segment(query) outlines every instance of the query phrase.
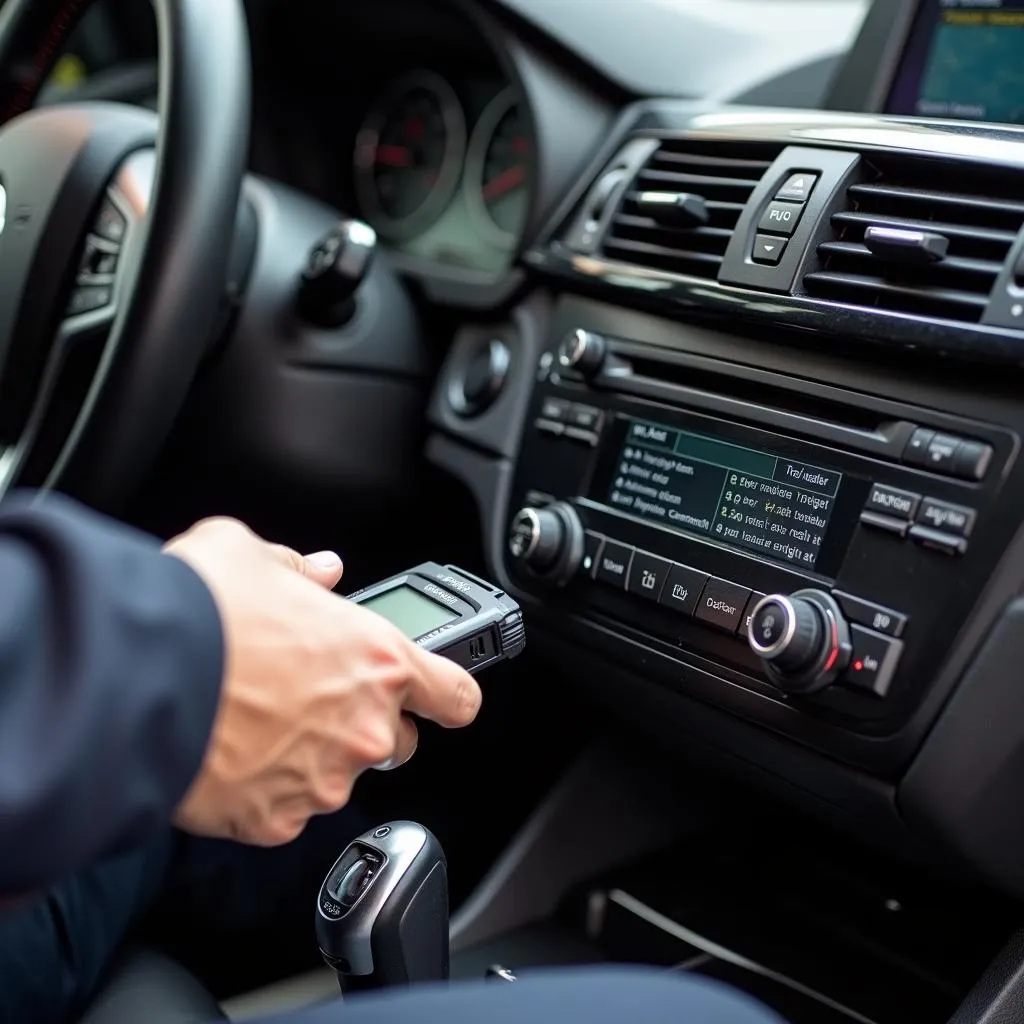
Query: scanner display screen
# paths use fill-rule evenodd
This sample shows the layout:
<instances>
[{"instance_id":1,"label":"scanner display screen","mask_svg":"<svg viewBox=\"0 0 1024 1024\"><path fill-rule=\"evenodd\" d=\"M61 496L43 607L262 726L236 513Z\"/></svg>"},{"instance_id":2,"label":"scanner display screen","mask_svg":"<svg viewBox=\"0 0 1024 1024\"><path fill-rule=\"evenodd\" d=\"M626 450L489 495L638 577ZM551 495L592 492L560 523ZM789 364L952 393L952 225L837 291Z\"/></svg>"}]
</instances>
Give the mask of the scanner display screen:
<instances>
[{"instance_id":1,"label":"scanner display screen","mask_svg":"<svg viewBox=\"0 0 1024 1024\"><path fill-rule=\"evenodd\" d=\"M408 585L402 585L364 602L362 606L376 612L389 620L410 639L416 639L457 618L456 613Z\"/></svg>"}]
</instances>

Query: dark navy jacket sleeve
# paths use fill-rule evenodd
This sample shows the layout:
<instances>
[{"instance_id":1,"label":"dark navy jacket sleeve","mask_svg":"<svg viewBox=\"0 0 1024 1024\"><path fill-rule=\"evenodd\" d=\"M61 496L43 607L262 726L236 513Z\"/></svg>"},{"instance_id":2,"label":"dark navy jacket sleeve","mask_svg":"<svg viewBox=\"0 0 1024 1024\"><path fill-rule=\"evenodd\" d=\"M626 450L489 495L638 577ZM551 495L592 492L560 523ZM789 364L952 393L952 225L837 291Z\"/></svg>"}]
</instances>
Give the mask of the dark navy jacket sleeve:
<instances>
[{"instance_id":1,"label":"dark navy jacket sleeve","mask_svg":"<svg viewBox=\"0 0 1024 1024\"><path fill-rule=\"evenodd\" d=\"M165 826L200 767L217 710L224 662L223 633L211 593L192 569L176 558L161 553L159 542L97 515L65 499L16 496L0 505L0 897L22 894L51 883L98 858L123 849Z\"/></svg>"}]
</instances>

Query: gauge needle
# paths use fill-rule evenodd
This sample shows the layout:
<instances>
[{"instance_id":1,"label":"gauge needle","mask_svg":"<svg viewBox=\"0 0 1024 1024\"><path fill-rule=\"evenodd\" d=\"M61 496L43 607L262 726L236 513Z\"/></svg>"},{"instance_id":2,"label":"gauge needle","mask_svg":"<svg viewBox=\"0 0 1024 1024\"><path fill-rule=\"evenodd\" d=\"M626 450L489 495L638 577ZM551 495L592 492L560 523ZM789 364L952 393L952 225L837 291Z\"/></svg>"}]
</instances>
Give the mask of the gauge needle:
<instances>
[{"instance_id":1,"label":"gauge needle","mask_svg":"<svg viewBox=\"0 0 1024 1024\"><path fill-rule=\"evenodd\" d=\"M525 182L525 167L520 163L509 168L494 178L484 186L482 193L485 200L489 202L497 199Z\"/></svg>"},{"instance_id":2,"label":"gauge needle","mask_svg":"<svg viewBox=\"0 0 1024 1024\"><path fill-rule=\"evenodd\" d=\"M394 167L405 167L411 163L411 152L407 147L391 144L382 144L377 147L376 154L376 163Z\"/></svg>"}]
</instances>

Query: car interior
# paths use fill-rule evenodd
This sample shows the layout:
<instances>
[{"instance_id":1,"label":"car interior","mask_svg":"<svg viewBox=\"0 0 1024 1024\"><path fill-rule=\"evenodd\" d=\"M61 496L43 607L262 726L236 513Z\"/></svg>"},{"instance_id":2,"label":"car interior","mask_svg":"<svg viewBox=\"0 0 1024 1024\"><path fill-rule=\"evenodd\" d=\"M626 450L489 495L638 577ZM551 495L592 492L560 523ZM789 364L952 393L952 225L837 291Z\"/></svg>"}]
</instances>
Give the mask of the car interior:
<instances>
[{"instance_id":1,"label":"car interior","mask_svg":"<svg viewBox=\"0 0 1024 1024\"><path fill-rule=\"evenodd\" d=\"M630 963L711 978L753 995L794 1024L971 1024L1024 1020L1024 466L1024 3L1014 0L139 0L4 0L0 16L0 488L56 489L163 538L208 515L231 515L296 550L341 552L346 595L424 562L460 568L518 603L527 633L524 653L481 672L484 707L474 726L456 733L425 726L412 764L361 778L354 800L368 822L419 821L436 837L447 861L451 979L511 978L554 966ZM317 946L313 889L304 905L281 910L306 925L306 946L262 937L254 955L231 955L246 934L180 938L173 922L152 922L87 1020L149 1020L179 1003L243 1020L336 997L339 983Z\"/></svg>"}]
</instances>

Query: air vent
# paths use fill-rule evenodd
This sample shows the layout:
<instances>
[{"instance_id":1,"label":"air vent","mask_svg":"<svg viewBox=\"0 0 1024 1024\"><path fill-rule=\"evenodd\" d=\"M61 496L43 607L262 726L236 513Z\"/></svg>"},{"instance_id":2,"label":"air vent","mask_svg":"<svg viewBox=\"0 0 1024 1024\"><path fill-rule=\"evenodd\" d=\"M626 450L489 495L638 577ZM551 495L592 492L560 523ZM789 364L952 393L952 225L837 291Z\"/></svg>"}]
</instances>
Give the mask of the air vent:
<instances>
[{"instance_id":1,"label":"air vent","mask_svg":"<svg viewBox=\"0 0 1024 1024\"><path fill-rule=\"evenodd\" d=\"M862 306L965 322L979 322L987 306L989 296L1024 219L1024 203L1021 199L1024 176L1008 170L895 158L870 158L868 180L849 186L845 208L832 216L832 238L818 245L819 268L804 277L804 290L810 295ZM909 250L875 244L875 237L888 235L913 243Z\"/></svg>"},{"instance_id":2,"label":"air vent","mask_svg":"<svg viewBox=\"0 0 1024 1024\"><path fill-rule=\"evenodd\" d=\"M692 139L666 139L643 167L624 196L602 242L602 252L609 258L638 265L711 280L715 279L738 220L751 194L782 148L775 144L740 142L714 142ZM652 194L665 201L662 209L650 199ZM672 206L670 197L686 197L684 202ZM693 209L703 210L703 216L693 216Z\"/></svg>"}]
</instances>

